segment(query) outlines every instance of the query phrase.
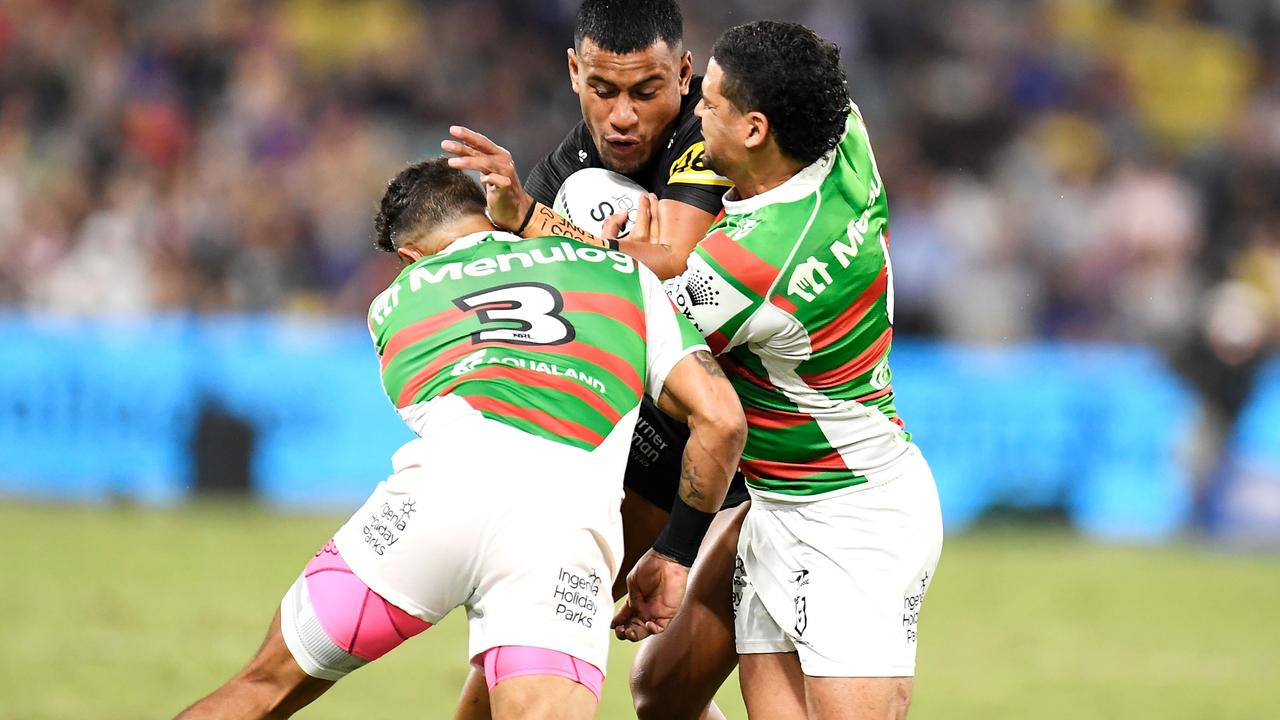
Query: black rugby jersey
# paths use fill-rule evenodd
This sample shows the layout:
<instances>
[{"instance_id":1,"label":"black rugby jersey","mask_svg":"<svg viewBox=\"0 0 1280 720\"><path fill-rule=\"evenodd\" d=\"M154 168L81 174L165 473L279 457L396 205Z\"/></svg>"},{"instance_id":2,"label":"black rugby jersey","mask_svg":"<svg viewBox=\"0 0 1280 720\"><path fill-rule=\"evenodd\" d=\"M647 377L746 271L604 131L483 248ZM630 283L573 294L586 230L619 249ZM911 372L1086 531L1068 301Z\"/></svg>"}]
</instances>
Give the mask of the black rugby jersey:
<instances>
[{"instance_id":1,"label":"black rugby jersey","mask_svg":"<svg viewBox=\"0 0 1280 720\"><path fill-rule=\"evenodd\" d=\"M688 94L683 97L680 109L665 147L659 149L646 165L627 177L662 199L677 200L716 215L722 210L722 196L731 185L730 181L707 168L703 161L703 139L700 120L693 111L701 97L701 76L693 76ZM585 168L604 168L603 164L585 122L580 121L556 149L536 165L524 182L525 189L537 201L551 208L561 184L573 173Z\"/></svg>"}]
</instances>

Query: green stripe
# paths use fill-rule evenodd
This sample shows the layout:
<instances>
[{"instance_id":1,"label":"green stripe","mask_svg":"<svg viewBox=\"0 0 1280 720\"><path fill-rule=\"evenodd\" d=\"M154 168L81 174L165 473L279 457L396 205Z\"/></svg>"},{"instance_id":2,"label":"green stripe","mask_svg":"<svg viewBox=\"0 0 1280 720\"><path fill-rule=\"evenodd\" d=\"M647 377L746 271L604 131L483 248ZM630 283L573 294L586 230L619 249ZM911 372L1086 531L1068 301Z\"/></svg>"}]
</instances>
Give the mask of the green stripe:
<instances>
[{"instance_id":1,"label":"green stripe","mask_svg":"<svg viewBox=\"0 0 1280 720\"><path fill-rule=\"evenodd\" d=\"M581 440L552 433L536 423L522 419L484 411L480 413L487 418L497 421L521 431L546 439L590 452L594 450L596 446Z\"/></svg>"},{"instance_id":2,"label":"green stripe","mask_svg":"<svg viewBox=\"0 0 1280 720\"><path fill-rule=\"evenodd\" d=\"M482 396L501 401L526 409L543 411L572 421L605 436L612 432L615 423L594 409L583 400L566 392L549 388L528 388L510 380L491 379L465 380L451 392L464 397ZM554 412L548 409L549 405L555 408ZM638 398L631 408L639 403Z\"/></svg>"},{"instance_id":3,"label":"green stripe","mask_svg":"<svg viewBox=\"0 0 1280 720\"><path fill-rule=\"evenodd\" d=\"M794 496L808 496L821 494L864 483L868 480L863 476L856 475L849 471L824 471L796 480L778 480L746 478L747 486L760 490Z\"/></svg>"}]
</instances>

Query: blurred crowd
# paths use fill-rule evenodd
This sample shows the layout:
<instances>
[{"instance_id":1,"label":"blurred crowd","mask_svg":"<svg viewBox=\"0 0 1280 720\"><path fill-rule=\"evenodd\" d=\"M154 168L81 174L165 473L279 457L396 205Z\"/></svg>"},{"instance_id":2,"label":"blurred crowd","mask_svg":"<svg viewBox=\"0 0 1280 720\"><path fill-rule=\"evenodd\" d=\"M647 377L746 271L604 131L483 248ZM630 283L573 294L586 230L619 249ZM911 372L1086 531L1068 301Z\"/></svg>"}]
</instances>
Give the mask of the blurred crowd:
<instances>
[{"instance_id":1,"label":"blurred crowd","mask_svg":"<svg viewBox=\"0 0 1280 720\"><path fill-rule=\"evenodd\" d=\"M44 313L135 313L174 308L359 313L396 268L371 248L371 215L386 180L403 163L435 152L450 123L466 123L511 148L525 173L579 117L566 77L564 49L571 43L574 0L171 0L11 0L0 4L0 305ZM898 326L905 333L984 343L1056 338L1134 341L1155 345L1176 361L1190 358L1189 376L1221 385L1270 352L1280 327L1280 4L1272 0L729 0L717 3L685 2L687 43L700 70L717 34L728 25L768 16L803 21L842 47L854 98L867 116L890 196Z\"/></svg>"}]
</instances>

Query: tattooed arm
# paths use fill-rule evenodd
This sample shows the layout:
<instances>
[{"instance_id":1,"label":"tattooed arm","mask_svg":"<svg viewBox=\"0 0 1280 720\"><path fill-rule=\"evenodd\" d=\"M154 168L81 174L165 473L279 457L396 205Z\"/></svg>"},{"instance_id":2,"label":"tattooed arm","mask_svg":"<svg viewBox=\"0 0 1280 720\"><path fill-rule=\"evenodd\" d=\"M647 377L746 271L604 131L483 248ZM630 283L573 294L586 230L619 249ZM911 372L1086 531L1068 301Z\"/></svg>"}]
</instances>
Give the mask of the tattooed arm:
<instances>
[{"instance_id":1,"label":"tattooed arm","mask_svg":"<svg viewBox=\"0 0 1280 720\"><path fill-rule=\"evenodd\" d=\"M673 506L669 523L652 547L637 563L628 577L628 598L613 620L613 626L617 637L636 641L665 630L682 602L689 569L712 518L722 503L745 442L746 423L737 395L712 356L705 351L697 351L684 357L669 373L657 402L660 409L690 426L690 437L684 451L678 497Z\"/></svg>"},{"instance_id":2,"label":"tattooed arm","mask_svg":"<svg viewBox=\"0 0 1280 720\"><path fill-rule=\"evenodd\" d=\"M672 417L690 425L690 437L684 452L678 496L691 507L706 512L718 512L731 478L737 466L746 435L746 424L738 397L715 359L707 351L697 351L684 358L669 374L657 403L659 408Z\"/></svg>"}]
</instances>

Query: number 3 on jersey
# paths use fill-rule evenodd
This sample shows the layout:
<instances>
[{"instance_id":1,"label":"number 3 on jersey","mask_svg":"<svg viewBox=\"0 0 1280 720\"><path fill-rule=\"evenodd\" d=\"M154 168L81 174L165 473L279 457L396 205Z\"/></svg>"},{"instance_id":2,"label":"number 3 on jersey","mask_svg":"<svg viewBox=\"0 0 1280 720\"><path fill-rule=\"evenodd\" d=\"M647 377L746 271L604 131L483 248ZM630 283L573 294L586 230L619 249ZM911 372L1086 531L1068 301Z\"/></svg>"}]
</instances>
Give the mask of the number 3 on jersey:
<instances>
[{"instance_id":1,"label":"number 3 on jersey","mask_svg":"<svg viewBox=\"0 0 1280 720\"><path fill-rule=\"evenodd\" d=\"M472 343L497 342L525 345L558 345L573 341L576 335L574 327L560 314L564 306L563 297L559 291L548 285L540 283L518 283L491 288L455 298L452 302L465 312L474 311L482 324L502 324L502 327L480 329L472 334Z\"/></svg>"}]
</instances>

